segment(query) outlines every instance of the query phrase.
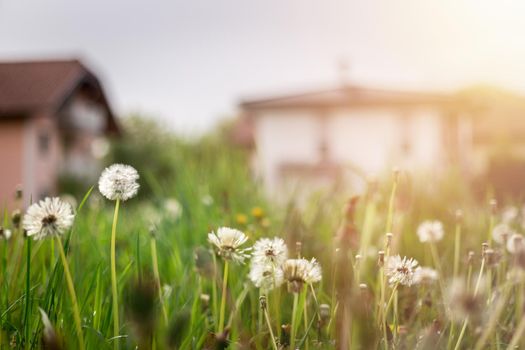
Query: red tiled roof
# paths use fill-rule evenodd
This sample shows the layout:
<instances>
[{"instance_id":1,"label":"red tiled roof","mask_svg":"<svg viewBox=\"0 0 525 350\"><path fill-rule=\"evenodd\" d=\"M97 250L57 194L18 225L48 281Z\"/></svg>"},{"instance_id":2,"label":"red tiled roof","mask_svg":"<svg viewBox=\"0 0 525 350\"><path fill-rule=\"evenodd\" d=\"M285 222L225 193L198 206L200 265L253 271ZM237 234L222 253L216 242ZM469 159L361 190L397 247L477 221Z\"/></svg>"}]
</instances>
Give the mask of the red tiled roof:
<instances>
[{"instance_id":1,"label":"red tiled roof","mask_svg":"<svg viewBox=\"0 0 525 350\"><path fill-rule=\"evenodd\" d=\"M118 128L110 107L105 97L98 79L78 60L51 60L49 61L26 61L0 62L0 117L20 117L29 115L43 109L58 110L81 84L87 82L98 91L99 101L105 106L109 120L109 131L118 132Z\"/></svg>"},{"instance_id":2,"label":"red tiled roof","mask_svg":"<svg viewBox=\"0 0 525 350\"><path fill-rule=\"evenodd\" d=\"M30 112L41 108L52 107L62 102L61 101L68 92L73 89L79 80L87 74L87 70L76 60L68 61L47 61L25 62L12 62L0 63L0 114L23 113Z\"/></svg>"}]
</instances>

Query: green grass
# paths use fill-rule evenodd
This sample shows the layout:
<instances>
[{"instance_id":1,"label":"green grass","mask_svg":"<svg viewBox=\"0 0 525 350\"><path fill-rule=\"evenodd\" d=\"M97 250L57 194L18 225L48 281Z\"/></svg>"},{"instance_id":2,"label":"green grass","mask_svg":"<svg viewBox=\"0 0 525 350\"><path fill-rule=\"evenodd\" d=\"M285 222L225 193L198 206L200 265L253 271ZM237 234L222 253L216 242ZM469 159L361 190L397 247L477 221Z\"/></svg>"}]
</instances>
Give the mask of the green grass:
<instances>
[{"instance_id":1,"label":"green grass","mask_svg":"<svg viewBox=\"0 0 525 350\"><path fill-rule=\"evenodd\" d=\"M434 180L411 178L401 173L394 192L392 178L388 176L343 210L346 195L330 196L316 194L299 209L293 205L279 206L264 199L260 184L251 180L246 155L217 139L210 138L197 144L171 141L164 159L170 166L141 166L141 159L127 159L128 163L139 168L143 193L137 198L121 204L116 239L116 278L118 283L119 337L115 338L110 258L110 249L114 203L101 198L96 189L89 193L89 185L83 189L73 228L62 240L78 304L86 349L112 349L117 341L121 349L223 349L274 349L273 337L278 347L291 342L301 349L507 349L509 344L520 345L525 323L523 315L524 285L522 274L508 275L518 260L492 241L491 246L502 257L496 265L481 256L481 247L492 225L501 221L501 214L492 215L488 200L476 200L457 175ZM0 314L0 348L41 349L43 328L39 307L46 312L58 335L60 343L70 350L79 348L74 309L56 240L28 242L5 214L3 226L15 232L9 241L0 240L1 283ZM262 297L247 277L249 265L228 264L228 284L223 284L224 264L207 243L207 233L221 226L231 226L243 231L250 237L249 246L261 237L282 236L287 241L291 256L317 257L323 269L322 283L303 287L301 294L288 294L286 284ZM379 250L417 259L421 265L434 267L442 273L434 285L389 286L377 262ZM455 276L469 286L472 314L467 318L451 319L457 310L452 308L447 294ZM433 246L419 242L416 233L418 224L425 219L440 219L445 225L445 238ZM177 198L183 209L180 217L173 217L162 206L166 198ZM386 246L385 231L393 232L392 242ZM462 221L456 221L456 209L463 210ZM518 230L523 230L517 220L511 223ZM263 217L254 211L257 206L263 209ZM468 261L469 251L474 251L474 258ZM159 220L151 230L151 220Z\"/></svg>"}]
</instances>

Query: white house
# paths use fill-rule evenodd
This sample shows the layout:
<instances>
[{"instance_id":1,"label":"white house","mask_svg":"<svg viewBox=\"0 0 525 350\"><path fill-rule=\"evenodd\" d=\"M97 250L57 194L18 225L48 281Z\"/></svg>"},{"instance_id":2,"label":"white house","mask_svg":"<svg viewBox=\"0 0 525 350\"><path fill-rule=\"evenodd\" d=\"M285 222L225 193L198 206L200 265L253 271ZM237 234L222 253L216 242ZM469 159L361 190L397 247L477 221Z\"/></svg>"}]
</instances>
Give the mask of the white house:
<instances>
[{"instance_id":1,"label":"white house","mask_svg":"<svg viewBox=\"0 0 525 350\"><path fill-rule=\"evenodd\" d=\"M395 166L411 171L436 171L448 164L464 166L472 144L471 125L464 105L455 95L421 92L391 91L354 86L344 86L337 89L243 101L240 105L242 112L241 120L236 130L237 139L252 146L254 171L261 179L270 194L283 194L339 184L361 187L370 175L378 175Z\"/></svg>"}]
</instances>

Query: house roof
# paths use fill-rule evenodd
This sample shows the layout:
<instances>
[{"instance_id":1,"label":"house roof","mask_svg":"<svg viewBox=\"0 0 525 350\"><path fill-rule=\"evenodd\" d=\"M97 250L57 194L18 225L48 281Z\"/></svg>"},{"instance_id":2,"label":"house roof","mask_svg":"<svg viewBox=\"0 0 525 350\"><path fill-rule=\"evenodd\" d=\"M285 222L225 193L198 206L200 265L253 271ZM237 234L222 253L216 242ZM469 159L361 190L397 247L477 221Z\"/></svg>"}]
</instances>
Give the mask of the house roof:
<instances>
[{"instance_id":1,"label":"house roof","mask_svg":"<svg viewBox=\"0 0 525 350\"><path fill-rule=\"evenodd\" d=\"M108 103L98 79L78 60L51 60L49 61L26 61L0 62L0 117L25 117L42 110L59 110L77 89L87 85L97 92L93 97L105 107L109 119L107 131L118 132L118 127L114 116Z\"/></svg>"},{"instance_id":2,"label":"house roof","mask_svg":"<svg viewBox=\"0 0 525 350\"><path fill-rule=\"evenodd\" d=\"M351 107L371 105L406 105L429 104L449 104L457 102L457 98L452 95L442 93L402 91L378 89L364 87L352 85L347 85L336 89L315 91L303 93L245 100L240 103L241 108L250 110L257 109L292 108L316 108Z\"/></svg>"}]
</instances>

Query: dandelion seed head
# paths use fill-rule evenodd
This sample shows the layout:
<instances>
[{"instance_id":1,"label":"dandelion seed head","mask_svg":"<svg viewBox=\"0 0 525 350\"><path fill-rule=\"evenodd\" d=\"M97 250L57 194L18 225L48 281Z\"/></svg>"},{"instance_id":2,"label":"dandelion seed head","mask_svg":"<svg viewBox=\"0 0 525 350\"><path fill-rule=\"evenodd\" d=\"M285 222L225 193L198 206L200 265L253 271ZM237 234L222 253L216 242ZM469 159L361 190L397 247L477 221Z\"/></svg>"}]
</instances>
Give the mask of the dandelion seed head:
<instances>
[{"instance_id":1,"label":"dandelion seed head","mask_svg":"<svg viewBox=\"0 0 525 350\"><path fill-rule=\"evenodd\" d=\"M236 229L225 227L221 227L215 232L208 233L208 240L216 249L219 256L226 260L231 260L235 262L242 263L250 256L249 252L251 248L240 248L249 238L242 232Z\"/></svg>"},{"instance_id":2,"label":"dandelion seed head","mask_svg":"<svg viewBox=\"0 0 525 350\"><path fill-rule=\"evenodd\" d=\"M283 284L284 280L283 276L283 272L281 268L274 265L254 262L252 259L252 262L249 274L249 278L254 284L258 288L264 291L268 291L279 287Z\"/></svg>"},{"instance_id":3,"label":"dandelion seed head","mask_svg":"<svg viewBox=\"0 0 525 350\"><path fill-rule=\"evenodd\" d=\"M415 283L414 280L415 270L418 264L418 263L415 259L411 258L404 257L402 258L398 255L394 256L390 256L386 262L385 267L385 272L388 278L391 285L398 284L409 286Z\"/></svg>"},{"instance_id":4,"label":"dandelion seed head","mask_svg":"<svg viewBox=\"0 0 525 350\"><path fill-rule=\"evenodd\" d=\"M290 259L286 260L283 266L284 278L288 283L289 292L298 293L301 289L304 283L309 284L319 282L322 278L322 272L320 267L315 258L309 260L303 258L299 259Z\"/></svg>"},{"instance_id":5,"label":"dandelion seed head","mask_svg":"<svg viewBox=\"0 0 525 350\"><path fill-rule=\"evenodd\" d=\"M419 238L420 242L424 243L425 242L435 242L439 241L443 238L444 234L443 224L439 221L425 221L420 224L417 230L417 234Z\"/></svg>"},{"instance_id":6,"label":"dandelion seed head","mask_svg":"<svg viewBox=\"0 0 525 350\"><path fill-rule=\"evenodd\" d=\"M140 186L138 183L139 175L135 168L128 165L120 164L114 164L103 170L98 183L100 193L110 200L118 200L125 201L134 197L137 193Z\"/></svg>"},{"instance_id":7,"label":"dandelion seed head","mask_svg":"<svg viewBox=\"0 0 525 350\"><path fill-rule=\"evenodd\" d=\"M201 197L201 201L203 205L207 206L211 206L214 202L214 200L212 196L208 194Z\"/></svg>"},{"instance_id":8,"label":"dandelion seed head","mask_svg":"<svg viewBox=\"0 0 525 350\"><path fill-rule=\"evenodd\" d=\"M183 210L182 206L178 200L174 198L169 198L164 201L164 209L169 216L174 220L179 219L182 214Z\"/></svg>"},{"instance_id":9,"label":"dandelion seed head","mask_svg":"<svg viewBox=\"0 0 525 350\"><path fill-rule=\"evenodd\" d=\"M39 240L48 237L63 235L73 224L74 216L71 206L65 202L56 197L52 198L47 197L47 198L31 205L28 209L23 219L23 227L26 231L28 237L32 237L36 240Z\"/></svg>"},{"instance_id":10,"label":"dandelion seed head","mask_svg":"<svg viewBox=\"0 0 525 350\"><path fill-rule=\"evenodd\" d=\"M512 236L515 233L510 226L506 223L503 223L496 225L493 229L492 233L492 237L494 241L500 244L505 244L508 238Z\"/></svg>"},{"instance_id":11,"label":"dandelion seed head","mask_svg":"<svg viewBox=\"0 0 525 350\"><path fill-rule=\"evenodd\" d=\"M519 211L517 207L513 206L509 206L505 208L502 213L501 216L502 221L507 224L512 222L513 221L518 217Z\"/></svg>"},{"instance_id":12,"label":"dandelion seed head","mask_svg":"<svg viewBox=\"0 0 525 350\"><path fill-rule=\"evenodd\" d=\"M10 239L12 235L12 234L11 230L0 227L0 239L6 240L6 241Z\"/></svg>"},{"instance_id":13,"label":"dandelion seed head","mask_svg":"<svg viewBox=\"0 0 525 350\"><path fill-rule=\"evenodd\" d=\"M429 267L417 267L414 272L414 284L431 284L436 281L437 281L439 276L437 271Z\"/></svg>"},{"instance_id":14,"label":"dandelion seed head","mask_svg":"<svg viewBox=\"0 0 525 350\"><path fill-rule=\"evenodd\" d=\"M483 298L480 289L476 295L471 291L468 290L463 280L458 278L453 281L449 287L447 293L447 299L449 304L450 316L452 320L463 322L462 321L467 317L474 319L478 318L482 312Z\"/></svg>"},{"instance_id":15,"label":"dandelion seed head","mask_svg":"<svg viewBox=\"0 0 525 350\"><path fill-rule=\"evenodd\" d=\"M525 249L525 242L523 236L519 234L515 233L507 240L507 249L509 253L514 254L518 253L520 251Z\"/></svg>"},{"instance_id":16,"label":"dandelion seed head","mask_svg":"<svg viewBox=\"0 0 525 350\"><path fill-rule=\"evenodd\" d=\"M276 237L272 239L268 238L262 238L257 241L256 242L253 247L253 262L261 264L269 264L279 266L283 264L287 260L288 256L288 249L283 239Z\"/></svg>"}]
</instances>

